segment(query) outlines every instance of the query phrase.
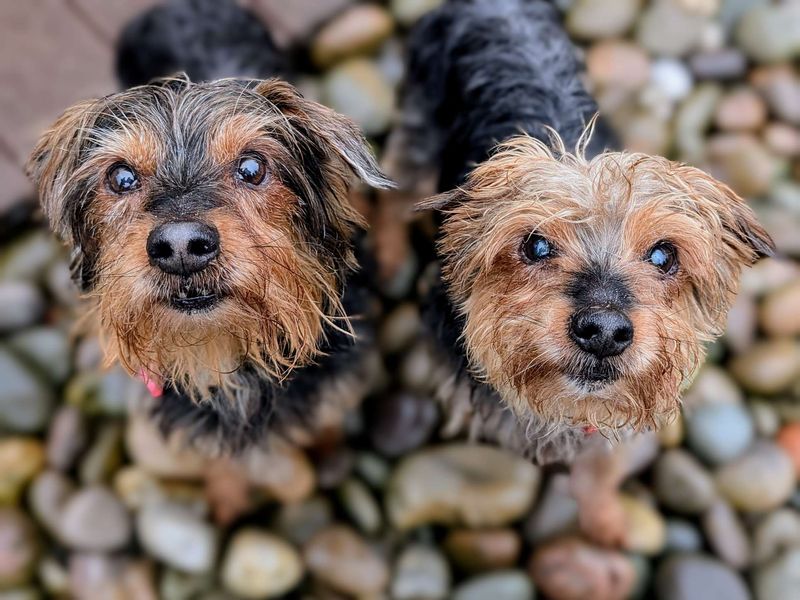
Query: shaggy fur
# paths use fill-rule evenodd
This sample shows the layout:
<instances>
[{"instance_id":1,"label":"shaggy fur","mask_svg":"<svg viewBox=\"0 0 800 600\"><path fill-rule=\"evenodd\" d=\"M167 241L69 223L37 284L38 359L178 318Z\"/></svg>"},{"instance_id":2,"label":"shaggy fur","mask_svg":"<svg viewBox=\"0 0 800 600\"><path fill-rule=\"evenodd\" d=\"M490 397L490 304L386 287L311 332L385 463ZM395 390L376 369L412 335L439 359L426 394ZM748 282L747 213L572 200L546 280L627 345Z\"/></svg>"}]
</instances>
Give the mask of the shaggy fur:
<instances>
[{"instance_id":1,"label":"shaggy fur","mask_svg":"<svg viewBox=\"0 0 800 600\"><path fill-rule=\"evenodd\" d=\"M375 187L388 185L354 124L331 110L302 98L292 86L279 81L221 81L197 84L178 78L85 102L69 109L41 139L28 163L45 212L55 230L73 250L75 279L94 302L103 334L107 363L118 361L130 371L164 383L167 392L158 409L166 424L188 424L196 433L211 432L228 446L240 447L301 414L310 415L321 388L363 367L353 347L353 318L366 312L362 280L348 281L356 265L353 238L362 221L347 199L353 174ZM153 266L146 249L148 236L158 224L189 219L205 222L219 231L221 253L204 269L189 276L169 274ZM260 185L246 184L235 177L239 158L256 154L266 161L267 176ZM139 188L116 194L108 184L110 169L123 162L139 174ZM174 300L212 295L215 303L209 310L176 310ZM364 327L357 326L359 336L370 337Z\"/></svg>"},{"instance_id":2,"label":"shaggy fur","mask_svg":"<svg viewBox=\"0 0 800 600\"><path fill-rule=\"evenodd\" d=\"M423 19L411 36L408 80L401 123L392 137L390 173L406 183L419 180L419 170L440 164L439 189L446 192L420 205L436 209L442 224L439 245L443 285L434 286L427 313L452 372L441 381L439 394L453 416L475 436L512 447L542 462L571 461L597 428L608 437L658 426L677 412L681 388L703 356L703 343L719 334L736 291L741 267L772 251L772 242L747 206L730 189L699 170L657 157L601 151L614 143L603 124L591 121L598 108L580 82L578 61L553 6L541 0L451 0ZM622 354L599 358L580 349L570 334L570 323L579 312L601 306L624 314L633 325L633 342ZM676 250L678 268L666 274L649 261L650 251L665 242ZM533 235L545 238L553 252L540 261L530 261L522 250Z\"/></svg>"}]
</instances>

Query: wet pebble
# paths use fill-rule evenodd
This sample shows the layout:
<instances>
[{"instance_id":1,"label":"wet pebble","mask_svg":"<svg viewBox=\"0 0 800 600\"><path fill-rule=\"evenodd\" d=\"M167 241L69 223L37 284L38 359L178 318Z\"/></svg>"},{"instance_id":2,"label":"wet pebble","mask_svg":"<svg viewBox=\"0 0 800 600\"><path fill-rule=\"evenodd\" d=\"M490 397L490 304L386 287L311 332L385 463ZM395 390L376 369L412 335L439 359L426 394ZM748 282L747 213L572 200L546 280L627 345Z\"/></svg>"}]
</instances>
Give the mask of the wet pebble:
<instances>
[{"instance_id":1,"label":"wet pebble","mask_svg":"<svg viewBox=\"0 0 800 600\"><path fill-rule=\"evenodd\" d=\"M754 438L754 427L751 416L745 406L737 404L710 404L686 411L687 442L695 454L705 461L713 465L723 464L732 460L741 455L750 445Z\"/></svg>"},{"instance_id":2,"label":"wet pebble","mask_svg":"<svg viewBox=\"0 0 800 600\"><path fill-rule=\"evenodd\" d=\"M407 529L428 523L455 524L460 523L473 527L504 525L522 516L531 505L539 485L540 471L524 459L494 447L468 444L452 444L424 450L404 458L394 472L387 494L387 511L392 522L398 529Z\"/></svg>"},{"instance_id":3,"label":"wet pebble","mask_svg":"<svg viewBox=\"0 0 800 600\"><path fill-rule=\"evenodd\" d=\"M450 590L450 582L451 578L449 566L439 551L432 547L420 544L412 544L404 549L399 555L396 562L391 587L391 599L396 600L442 600L448 597Z\"/></svg>"},{"instance_id":4,"label":"wet pebble","mask_svg":"<svg viewBox=\"0 0 800 600\"><path fill-rule=\"evenodd\" d=\"M717 470L715 477L718 489L735 507L743 511L760 512L771 510L776 508L788 500L794 490L796 479L792 461L780 447L770 442L762 441L757 443L743 455L734 461L723 466Z\"/></svg>"},{"instance_id":5,"label":"wet pebble","mask_svg":"<svg viewBox=\"0 0 800 600\"><path fill-rule=\"evenodd\" d=\"M256 600L282 596L294 588L301 580L304 569L302 561L297 551L285 541L268 532L252 528L239 530L229 543L221 568L221 578L225 588L241 597Z\"/></svg>"}]
</instances>

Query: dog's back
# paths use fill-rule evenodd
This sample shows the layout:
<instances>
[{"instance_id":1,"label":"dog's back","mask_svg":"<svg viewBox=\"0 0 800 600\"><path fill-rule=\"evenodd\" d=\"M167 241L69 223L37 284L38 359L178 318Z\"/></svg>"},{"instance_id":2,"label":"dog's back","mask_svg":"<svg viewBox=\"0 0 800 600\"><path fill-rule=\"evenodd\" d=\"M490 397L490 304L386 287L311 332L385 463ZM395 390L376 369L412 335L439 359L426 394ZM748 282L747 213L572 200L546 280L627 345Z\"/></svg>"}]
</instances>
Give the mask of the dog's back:
<instances>
[{"instance_id":1,"label":"dog's back","mask_svg":"<svg viewBox=\"0 0 800 600\"><path fill-rule=\"evenodd\" d=\"M435 125L441 173L439 186L443 191L458 185L473 165L484 160L497 143L522 132L543 140L548 140L547 127L553 128L560 134L568 148L574 147L586 124L597 111L597 105L584 88L579 76L580 66L575 50L561 24L557 10L546 0L450 0L422 20L410 35L407 89L407 102L423 112L422 121ZM602 123L588 151L592 154L614 143Z\"/></svg>"}]
</instances>

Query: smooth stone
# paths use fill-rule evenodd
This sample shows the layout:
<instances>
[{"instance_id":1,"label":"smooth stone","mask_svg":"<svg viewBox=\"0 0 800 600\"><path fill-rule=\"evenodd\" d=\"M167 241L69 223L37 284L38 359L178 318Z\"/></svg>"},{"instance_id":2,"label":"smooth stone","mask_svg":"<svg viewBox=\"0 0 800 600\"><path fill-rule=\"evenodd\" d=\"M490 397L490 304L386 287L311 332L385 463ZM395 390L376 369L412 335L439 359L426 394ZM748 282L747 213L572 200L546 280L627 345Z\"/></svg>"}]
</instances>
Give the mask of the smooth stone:
<instances>
[{"instance_id":1,"label":"smooth stone","mask_svg":"<svg viewBox=\"0 0 800 600\"><path fill-rule=\"evenodd\" d=\"M760 96L751 88L743 87L734 90L723 96L717 108L715 117L716 125L721 129L731 131L753 130L761 128L767 121L767 106Z\"/></svg>"},{"instance_id":2,"label":"smooth stone","mask_svg":"<svg viewBox=\"0 0 800 600\"><path fill-rule=\"evenodd\" d=\"M715 598L730 600L750 600L751 596L743 579L738 573L715 559L699 554L680 554L669 557L660 564L656 573L654 586L658 600L708 600Z\"/></svg>"},{"instance_id":3,"label":"smooth stone","mask_svg":"<svg viewBox=\"0 0 800 600\"><path fill-rule=\"evenodd\" d=\"M630 151L651 154L663 154L667 152L671 142L671 133L667 122L660 117L650 112L642 111L630 116L622 127L621 133L625 147Z\"/></svg>"},{"instance_id":4,"label":"smooth stone","mask_svg":"<svg viewBox=\"0 0 800 600\"><path fill-rule=\"evenodd\" d=\"M35 526L25 514L16 508L0 507L0 591L28 583L33 575L39 554L39 544L36 538Z\"/></svg>"},{"instance_id":5,"label":"smooth stone","mask_svg":"<svg viewBox=\"0 0 800 600\"><path fill-rule=\"evenodd\" d=\"M70 343L67 334L59 328L53 327L37 327L17 333L8 340L8 344L11 349L45 375L53 384L59 384L65 381L71 369Z\"/></svg>"},{"instance_id":6,"label":"smooth stone","mask_svg":"<svg viewBox=\"0 0 800 600\"><path fill-rule=\"evenodd\" d=\"M790 64L779 64L774 66L762 67L752 70L749 78L751 82L765 97L773 113L781 120L793 125L800 125L800 75Z\"/></svg>"},{"instance_id":7,"label":"smooth stone","mask_svg":"<svg viewBox=\"0 0 800 600\"><path fill-rule=\"evenodd\" d=\"M313 575L337 591L357 596L381 593L387 586L389 579L389 569L384 559L379 555L353 530L344 526L332 526L316 534L304 547L304 556L307 567Z\"/></svg>"},{"instance_id":8,"label":"smooth stone","mask_svg":"<svg viewBox=\"0 0 800 600\"><path fill-rule=\"evenodd\" d=\"M763 259L757 262L750 268L743 270L741 284L741 292L756 296L763 296L790 284L800 278L800 265L787 257L778 258L773 257Z\"/></svg>"},{"instance_id":9,"label":"smooth stone","mask_svg":"<svg viewBox=\"0 0 800 600\"><path fill-rule=\"evenodd\" d=\"M398 22L405 27L409 27L425 14L430 11L436 8L443 3L443 0L391 0L391 10Z\"/></svg>"},{"instance_id":10,"label":"smooth stone","mask_svg":"<svg viewBox=\"0 0 800 600\"><path fill-rule=\"evenodd\" d=\"M10 244L5 247L0 255L0 280L39 280L47 267L57 258L61 251L60 245L51 233L41 228L36 229L17 238Z\"/></svg>"},{"instance_id":11,"label":"smooth stone","mask_svg":"<svg viewBox=\"0 0 800 600\"><path fill-rule=\"evenodd\" d=\"M620 36L630 29L634 22L641 7L641 0L620 0L610 3L605 0L577 0L571 5L566 17L565 26L569 33L576 38L589 40Z\"/></svg>"},{"instance_id":12,"label":"smooth stone","mask_svg":"<svg viewBox=\"0 0 800 600\"><path fill-rule=\"evenodd\" d=\"M653 61L650 72L651 80L656 87L668 98L674 101L678 101L688 96L692 90L693 84L693 79L691 73L683 61L674 59L664 58Z\"/></svg>"},{"instance_id":13,"label":"smooth stone","mask_svg":"<svg viewBox=\"0 0 800 600\"><path fill-rule=\"evenodd\" d=\"M642 88L650 79L650 60L646 52L636 45L627 41L609 40L592 45L586 52L586 68L589 79L596 85L602 87L612 87L616 89L635 90Z\"/></svg>"},{"instance_id":14,"label":"smooth stone","mask_svg":"<svg viewBox=\"0 0 800 600\"><path fill-rule=\"evenodd\" d=\"M744 14L736 29L736 43L750 58L758 62L771 63L792 59L800 55L800 5L791 3L780 5L770 5L758 6Z\"/></svg>"},{"instance_id":15,"label":"smooth stone","mask_svg":"<svg viewBox=\"0 0 800 600\"><path fill-rule=\"evenodd\" d=\"M56 412L51 421L48 432L46 453L48 465L63 472L71 468L86 445L88 437L87 422L82 412L74 406L62 405Z\"/></svg>"},{"instance_id":16,"label":"smooth stone","mask_svg":"<svg viewBox=\"0 0 800 600\"><path fill-rule=\"evenodd\" d=\"M796 476L800 479L800 422L794 422L786 425L780 429L776 438L778 444L791 459L795 469Z\"/></svg>"},{"instance_id":17,"label":"smooth stone","mask_svg":"<svg viewBox=\"0 0 800 600\"><path fill-rule=\"evenodd\" d=\"M138 510L147 503L164 498L165 493L156 477L147 471L137 466L129 465L123 467L114 474L113 481L113 489L126 507L132 510Z\"/></svg>"},{"instance_id":18,"label":"smooth stone","mask_svg":"<svg viewBox=\"0 0 800 600\"><path fill-rule=\"evenodd\" d=\"M772 292L766 296L760 308L759 315L759 321L766 334L773 337L800 335L800 294L800 279L790 284Z\"/></svg>"},{"instance_id":19,"label":"smooth stone","mask_svg":"<svg viewBox=\"0 0 800 600\"><path fill-rule=\"evenodd\" d=\"M55 538L59 535L61 517L65 505L75 491L75 484L60 472L49 470L41 473L35 478L28 491L28 498L32 513L40 524Z\"/></svg>"},{"instance_id":20,"label":"smooth stone","mask_svg":"<svg viewBox=\"0 0 800 600\"><path fill-rule=\"evenodd\" d=\"M247 450L238 458L238 462L244 467L247 480L254 486L262 490L282 503L294 503L308 498L313 492L316 482L316 475L309 459L302 450L289 444L275 441L267 448L254 446Z\"/></svg>"},{"instance_id":21,"label":"smooth stone","mask_svg":"<svg viewBox=\"0 0 800 600\"><path fill-rule=\"evenodd\" d=\"M775 339L757 343L748 351L736 357L731 361L730 368L731 373L737 378L744 388L755 394L773 395L788 389L800 376L800 344L790 339Z\"/></svg>"},{"instance_id":22,"label":"smooth stone","mask_svg":"<svg viewBox=\"0 0 800 600\"><path fill-rule=\"evenodd\" d=\"M665 544L666 532L664 519L652 506L633 496L625 494L620 494L620 503L625 516L625 521L627 528L623 545L627 551L648 556L653 556L661 552Z\"/></svg>"},{"instance_id":23,"label":"smooth stone","mask_svg":"<svg viewBox=\"0 0 800 600\"><path fill-rule=\"evenodd\" d=\"M622 554L613 550L593 546L581 539L567 537L550 541L536 548L529 564L529 572L538 589L546 596L566 600L577 600L588 598L595 600L622 600L628 597L633 589L636 576L634 568L630 561Z\"/></svg>"},{"instance_id":24,"label":"smooth stone","mask_svg":"<svg viewBox=\"0 0 800 600\"><path fill-rule=\"evenodd\" d=\"M387 512L391 521L397 529L406 530L426 523L463 524L472 527L504 525L519 518L528 511L536 495L541 477L540 470L526 460L498 448L482 445L457 443L422 450L403 459L394 472L387 491Z\"/></svg>"},{"instance_id":25,"label":"smooth stone","mask_svg":"<svg viewBox=\"0 0 800 600\"><path fill-rule=\"evenodd\" d=\"M800 547L790 550L766 564L754 570L753 579L754 589L758 600L796 600L800 586Z\"/></svg>"},{"instance_id":26,"label":"smooth stone","mask_svg":"<svg viewBox=\"0 0 800 600\"><path fill-rule=\"evenodd\" d=\"M368 436L375 449L383 455L391 458L403 456L423 445L433 434L439 420L439 411L435 400L429 396L401 390L372 403L366 407Z\"/></svg>"},{"instance_id":27,"label":"smooth stone","mask_svg":"<svg viewBox=\"0 0 800 600\"><path fill-rule=\"evenodd\" d=\"M722 179L743 197L758 197L768 193L771 187L781 176L785 170L785 166L780 158L769 152L765 145L747 133L718 134L709 139L709 153L715 164L719 165Z\"/></svg>"},{"instance_id":28,"label":"smooth stone","mask_svg":"<svg viewBox=\"0 0 800 600\"><path fill-rule=\"evenodd\" d=\"M252 528L237 531L229 544L221 569L221 579L225 588L241 597L255 600L282 596L298 585L303 576L304 569L302 561L297 551L284 540L268 532Z\"/></svg>"},{"instance_id":29,"label":"smooth stone","mask_svg":"<svg viewBox=\"0 0 800 600\"><path fill-rule=\"evenodd\" d=\"M740 78L745 74L747 67L747 59L737 48L723 48L716 50L702 52L692 55L689 60L690 69L696 78L702 80L730 80Z\"/></svg>"},{"instance_id":30,"label":"smooth stone","mask_svg":"<svg viewBox=\"0 0 800 600\"><path fill-rule=\"evenodd\" d=\"M715 475L717 488L737 509L748 512L763 512L777 508L788 500L795 488L796 480L792 461L784 451L771 442L759 441L741 457L719 468Z\"/></svg>"},{"instance_id":31,"label":"smooth stone","mask_svg":"<svg viewBox=\"0 0 800 600\"><path fill-rule=\"evenodd\" d=\"M755 527L753 531L753 560L755 564L762 564L778 556L792 547L800 547L800 512L790 508L781 508L765 516Z\"/></svg>"},{"instance_id":32,"label":"smooth stone","mask_svg":"<svg viewBox=\"0 0 800 600\"><path fill-rule=\"evenodd\" d=\"M360 127L367 136L379 135L387 130L391 121L394 105L394 91L384 76L371 61L361 58L354 58L341 63L327 73L323 81L323 95L327 104L335 110L352 118Z\"/></svg>"},{"instance_id":33,"label":"smooth stone","mask_svg":"<svg viewBox=\"0 0 800 600\"><path fill-rule=\"evenodd\" d=\"M452 598L454 600L535 600L535 591L530 577L520 571L508 570L474 577L463 582L455 589Z\"/></svg>"},{"instance_id":34,"label":"smooth stone","mask_svg":"<svg viewBox=\"0 0 800 600\"><path fill-rule=\"evenodd\" d=\"M204 573L212 569L217 552L218 536L214 528L200 519L188 509L178 504L163 502L154 502L144 506L137 515L136 528L138 539L147 552L167 565L188 573Z\"/></svg>"},{"instance_id":35,"label":"smooth stone","mask_svg":"<svg viewBox=\"0 0 800 600\"><path fill-rule=\"evenodd\" d=\"M652 54L671 57L678 57L686 54L698 46L708 21L707 17L686 10L678 0L655 0L644 11L639 19L637 33L637 41Z\"/></svg>"},{"instance_id":36,"label":"smooth stone","mask_svg":"<svg viewBox=\"0 0 800 600\"><path fill-rule=\"evenodd\" d=\"M566 474L554 474L550 479L541 497L538 501L533 512L526 521L524 529L526 541L535 545L552 538L577 531L578 525L578 505L570 491L570 476Z\"/></svg>"},{"instance_id":37,"label":"smooth stone","mask_svg":"<svg viewBox=\"0 0 800 600\"><path fill-rule=\"evenodd\" d=\"M71 496L64 505L58 527L59 537L68 547L80 550L102 552L114 551L124 546L130 541L132 529L130 518L124 505L106 487L97 485L83 489Z\"/></svg>"},{"instance_id":38,"label":"smooth stone","mask_svg":"<svg viewBox=\"0 0 800 600\"><path fill-rule=\"evenodd\" d=\"M69 597L69 574L65 566L60 563L55 557L49 555L42 558L39 563L37 571L38 578L41 583L44 590L49 596L58 598Z\"/></svg>"},{"instance_id":39,"label":"smooth stone","mask_svg":"<svg viewBox=\"0 0 800 600\"><path fill-rule=\"evenodd\" d=\"M302 545L307 542L319 532L329 526L333 521L333 510L327 497L316 496L301 502L282 505L277 513L274 525L275 530L283 537L295 544Z\"/></svg>"},{"instance_id":40,"label":"smooth stone","mask_svg":"<svg viewBox=\"0 0 800 600\"><path fill-rule=\"evenodd\" d=\"M751 401L749 405L756 431L760 437L771 438L775 436L780 426L781 420L775 408L770 402L764 401Z\"/></svg>"},{"instance_id":41,"label":"smooth stone","mask_svg":"<svg viewBox=\"0 0 800 600\"><path fill-rule=\"evenodd\" d=\"M377 49L392 33L394 25L391 15L382 7L372 4L357 4L347 9L325 25L315 36L310 49L312 59L317 67L326 68L345 58L360 54L368 54Z\"/></svg>"},{"instance_id":42,"label":"smooth stone","mask_svg":"<svg viewBox=\"0 0 800 600\"><path fill-rule=\"evenodd\" d=\"M32 433L40 431L44 428L54 403L54 395L52 390L34 374L20 361L4 347L0 346L0 414L0 428L22 433Z\"/></svg>"},{"instance_id":43,"label":"smooth stone","mask_svg":"<svg viewBox=\"0 0 800 600\"><path fill-rule=\"evenodd\" d=\"M662 448L674 448L681 445L685 436L685 420L680 413L675 418L669 421L658 429L657 434L659 443Z\"/></svg>"},{"instance_id":44,"label":"smooth stone","mask_svg":"<svg viewBox=\"0 0 800 600\"><path fill-rule=\"evenodd\" d=\"M119 466L123 458L123 441L124 433L122 424L117 422L105 422L95 434L95 439L82 458L78 469L80 481L85 485L90 485L106 481Z\"/></svg>"},{"instance_id":45,"label":"smooth stone","mask_svg":"<svg viewBox=\"0 0 800 600\"><path fill-rule=\"evenodd\" d=\"M756 302L752 295L745 293L739 293L729 311L724 337L725 345L735 354L739 354L749 349L756 340L758 320Z\"/></svg>"},{"instance_id":46,"label":"smooth stone","mask_svg":"<svg viewBox=\"0 0 800 600\"><path fill-rule=\"evenodd\" d=\"M160 598L164 600L194 600L201 597L202 594L213 587L214 583L214 576L210 573L201 575L184 573L170 568L165 568L159 583Z\"/></svg>"},{"instance_id":47,"label":"smooth stone","mask_svg":"<svg viewBox=\"0 0 800 600\"><path fill-rule=\"evenodd\" d=\"M134 463L156 476L166 478L189 479L201 479L204 475L207 461L201 454L184 445L179 436L172 436L169 441L165 440L153 422L144 415L137 413L128 418L125 439L126 447Z\"/></svg>"},{"instance_id":48,"label":"smooth stone","mask_svg":"<svg viewBox=\"0 0 800 600\"><path fill-rule=\"evenodd\" d=\"M27 485L44 468L45 460L45 454L41 442L33 437L10 436L0 439L0 505L16 504Z\"/></svg>"},{"instance_id":49,"label":"smooth stone","mask_svg":"<svg viewBox=\"0 0 800 600\"><path fill-rule=\"evenodd\" d=\"M697 528L690 522L686 520L677 518L668 518L666 522L665 551L670 552L697 552L701 550L703 546L703 537Z\"/></svg>"},{"instance_id":50,"label":"smooth stone","mask_svg":"<svg viewBox=\"0 0 800 600\"><path fill-rule=\"evenodd\" d=\"M738 404L710 404L686 411L687 441L692 451L703 460L713 465L723 464L732 460L741 455L751 444L755 435L753 421L746 407Z\"/></svg>"},{"instance_id":51,"label":"smooth stone","mask_svg":"<svg viewBox=\"0 0 800 600\"><path fill-rule=\"evenodd\" d=\"M382 352L386 354L393 354L408 348L417 340L421 326L421 318L418 306L410 302L404 302L391 311L383 321L379 335L379 344Z\"/></svg>"},{"instance_id":52,"label":"smooth stone","mask_svg":"<svg viewBox=\"0 0 800 600\"><path fill-rule=\"evenodd\" d=\"M517 532L512 529L455 529L449 531L443 543L445 551L453 564L463 571L472 573L509 568L514 566L518 560L521 548L521 540Z\"/></svg>"},{"instance_id":53,"label":"smooth stone","mask_svg":"<svg viewBox=\"0 0 800 600\"><path fill-rule=\"evenodd\" d=\"M450 582L451 578L449 566L441 553L434 548L420 544L412 544L404 549L397 558L390 590L392 600L441 600L447 598L450 592Z\"/></svg>"},{"instance_id":54,"label":"smooth stone","mask_svg":"<svg viewBox=\"0 0 800 600\"><path fill-rule=\"evenodd\" d=\"M362 479L368 483L371 488L378 489L383 489L386 485L390 476L390 465L383 458L372 452L360 452L356 458L355 469Z\"/></svg>"},{"instance_id":55,"label":"smooth stone","mask_svg":"<svg viewBox=\"0 0 800 600\"><path fill-rule=\"evenodd\" d=\"M709 508L716 495L715 485L711 476L695 458L683 449L672 449L662 454L655 463L654 472L654 483L655 493L660 503L671 510L683 514L698 514Z\"/></svg>"},{"instance_id":56,"label":"smooth stone","mask_svg":"<svg viewBox=\"0 0 800 600\"><path fill-rule=\"evenodd\" d=\"M383 519L380 507L366 485L356 479L349 479L340 486L339 495L342 505L361 531L367 534L376 534L382 527Z\"/></svg>"},{"instance_id":57,"label":"smooth stone","mask_svg":"<svg viewBox=\"0 0 800 600\"><path fill-rule=\"evenodd\" d=\"M694 410L702 406L713 404L741 404L744 400L744 395L728 372L714 365L707 364L701 369L684 398L684 405L689 409Z\"/></svg>"},{"instance_id":58,"label":"smooth stone","mask_svg":"<svg viewBox=\"0 0 800 600\"><path fill-rule=\"evenodd\" d=\"M800 156L800 128L781 122L772 122L767 124L763 131L763 138L765 143L769 150L781 157L792 158Z\"/></svg>"},{"instance_id":59,"label":"smooth stone","mask_svg":"<svg viewBox=\"0 0 800 600\"><path fill-rule=\"evenodd\" d=\"M49 266L45 274L45 283L47 289L57 303L63 306L72 307L77 307L80 302L80 297L79 292L72 278L71 270L67 261L63 260L58 260Z\"/></svg>"},{"instance_id":60,"label":"smooth stone","mask_svg":"<svg viewBox=\"0 0 800 600\"><path fill-rule=\"evenodd\" d=\"M708 83L697 86L691 94L683 101L678 110L674 121L675 141L681 159L697 164L705 159L706 151L706 133L712 122L717 103L722 95L722 90L717 84Z\"/></svg>"},{"instance_id":61,"label":"smooth stone","mask_svg":"<svg viewBox=\"0 0 800 600\"><path fill-rule=\"evenodd\" d=\"M722 559L725 563L737 570L742 570L750 565L752 558L752 548L746 529L736 513L730 505L723 500L718 500L702 515L702 525L710 546L716 555Z\"/></svg>"},{"instance_id":62,"label":"smooth stone","mask_svg":"<svg viewBox=\"0 0 800 600\"><path fill-rule=\"evenodd\" d=\"M0 282L0 305L3 309L0 313L0 334L19 330L37 323L43 317L46 307L46 303L40 291L32 284L22 281Z\"/></svg>"}]
</instances>

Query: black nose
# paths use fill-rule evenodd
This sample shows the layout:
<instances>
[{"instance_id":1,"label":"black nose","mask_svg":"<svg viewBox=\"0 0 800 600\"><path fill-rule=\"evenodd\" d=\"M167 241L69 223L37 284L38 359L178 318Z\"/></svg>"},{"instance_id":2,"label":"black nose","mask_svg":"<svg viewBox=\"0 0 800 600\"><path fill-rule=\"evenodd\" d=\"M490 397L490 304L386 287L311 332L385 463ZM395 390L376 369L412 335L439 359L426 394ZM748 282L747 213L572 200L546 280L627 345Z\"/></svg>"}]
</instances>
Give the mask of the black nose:
<instances>
[{"instance_id":1,"label":"black nose","mask_svg":"<svg viewBox=\"0 0 800 600\"><path fill-rule=\"evenodd\" d=\"M620 311L612 309L587 309L574 314L570 324L570 335L577 345L583 350L599 358L611 357L621 354L632 342L634 330L633 325L629 318Z\"/></svg>"},{"instance_id":2,"label":"black nose","mask_svg":"<svg viewBox=\"0 0 800 600\"><path fill-rule=\"evenodd\" d=\"M197 221L163 223L152 230L148 237L147 244L147 251L151 264L158 267L166 273L180 275L189 275L203 270L219 253L219 236L216 228Z\"/></svg>"}]
</instances>

